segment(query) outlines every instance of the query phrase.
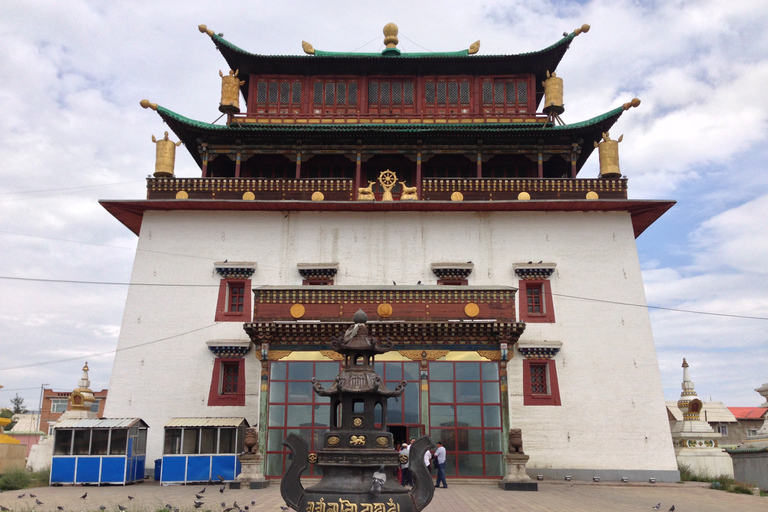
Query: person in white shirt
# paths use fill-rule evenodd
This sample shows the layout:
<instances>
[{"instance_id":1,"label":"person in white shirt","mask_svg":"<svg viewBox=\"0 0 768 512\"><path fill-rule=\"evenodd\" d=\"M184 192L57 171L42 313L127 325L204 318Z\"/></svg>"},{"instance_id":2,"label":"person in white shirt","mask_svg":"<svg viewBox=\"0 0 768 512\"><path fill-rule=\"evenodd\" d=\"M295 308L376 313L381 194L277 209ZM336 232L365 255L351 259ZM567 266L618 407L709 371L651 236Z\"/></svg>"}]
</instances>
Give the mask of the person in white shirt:
<instances>
[{"instance_id":1,"label":"person in white shirt","mask_svg":"<svg viewBox=\"0 0 768 512\"><path fill-rule=\"evenodd\" d=\"M406 443L402 443L400 452L400 456L406 455L406 462L400 464L401 468L401 485L404 486L408 485L412 486L413 484L412 476L411 471L409 468L409 448Z\"/></svg>"},{"instance_id":2,"label":"person in white shirt","mask_svg":"<svg viewBox=\"0 0 768 512\"><path fill-rule=\"evenodd\" d=\"M434 455L436 459L437 473L437 480L435 488L439 488L442 481L443 485L443 488L447 488L447 483L445 477L446 450L443 446L441 441L437 441L437 448L435 451Z\"/></svg>"}]
</instances>

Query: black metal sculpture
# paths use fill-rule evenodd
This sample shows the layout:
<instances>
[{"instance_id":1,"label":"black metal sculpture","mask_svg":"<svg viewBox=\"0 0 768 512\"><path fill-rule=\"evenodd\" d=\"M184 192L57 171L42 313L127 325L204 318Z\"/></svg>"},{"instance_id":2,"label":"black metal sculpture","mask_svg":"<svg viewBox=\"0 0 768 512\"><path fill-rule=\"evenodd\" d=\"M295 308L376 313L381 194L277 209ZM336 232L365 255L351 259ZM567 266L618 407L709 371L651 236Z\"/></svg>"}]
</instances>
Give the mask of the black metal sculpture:
<instances>
[{"instance_id":1,"label":"black metal sculpture","mask_svg":"<svg viewBox=\"0 0 768 512\"><path fill-rule=\"evenodd\" d=\"M313 379L314 390L318 395L330 397L330 429L324 436L323 448L310 454L305 440L291 433L282 444L291 450L293 457L283 476L281 487L282 497L291 508L301 512L346 512L354 510L377 512L417 512L426 507L435 493L431 476L423 462L425 452L435 447L429 437L423 436L410 446L410 468L413 474L414 486L409 490L388 478L401 463L400 454L395 450L392 433L387 432L387 398L401 396L406 382L402 382L393 390L388 390L374 370L374 356L392 350L391 341L380 342L368 334L366 314L360 309L353 317L354 324L341 336L332 342L332 348L344 356L341 372L329 388L325 389ZM300 477L309 464L318 464L322 469L322 478L318 483L305 489L300 482ZM376 426L377 415L380 414L380 426Z\"/></svg>"}]
</instances>

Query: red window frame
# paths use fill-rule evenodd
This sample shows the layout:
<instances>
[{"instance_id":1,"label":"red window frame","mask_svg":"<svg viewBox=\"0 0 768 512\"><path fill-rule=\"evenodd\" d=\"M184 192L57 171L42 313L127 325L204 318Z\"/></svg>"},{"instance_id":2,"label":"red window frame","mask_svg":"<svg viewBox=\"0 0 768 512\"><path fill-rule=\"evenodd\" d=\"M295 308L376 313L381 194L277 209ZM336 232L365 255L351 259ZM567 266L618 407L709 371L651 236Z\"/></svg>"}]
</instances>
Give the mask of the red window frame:
<instances>
[{"instance_id":1,"label":"red window frame","mask_svg":"<svg viewBox=\"0 0 768 512\"><path fill-rule=\"evenodd\" d=\"M245 383L244 358L217 358L213 366L213 370L208 402L208 406L245 406ZM230 391L225 393L224 388L225 367L230 365L236 365L237 378L235 392Z\"/></svg>"},{"instance_id":2,"label":"red window frame","mask_svg":"<svg viewBox=\"0 0 768 512\"><path fill-rule=\"evenodd\" d=\"M414 113L418 100L416 79L412 77L393 77L369 77L367 81L366 98L367 96L368 114L394 114L398 115ZM410 86L410 95L406 92Z\"/></svg>"},{"instance_id":3,"label":"red window frame","mask_svg":"<svg viewBox=\"0 0 768 512\"><path fill-rule=\"evenodd\" d=\"M548 280L521 280L519 283L519 295L520 299L519 316L522 321L529 323L555 323L555 316L550 281ZM538 290L540 299L538 303L539 307L539 312L529 312L529 290L533 291Z\"/></svg>"},{"instance_id":4,"label":"red window frame","mask_svg":"<svg viewBox=\"0 0 768 512\"><path fill-rule=\"evenodd\" d=\"M523 362L523 389L524 405L560 406L561 404L555 361L551 359L525 359ZM533 385L542 384L536 375L541 375L536 369L543 369L546 389L544 393L540 393L541 389L535 389Z\"/></svg>"},{"instance_id":5,"label":"red window frame","mask_svg":"<svg viewBox=\"0 0 768 512\"><path fill-rule=\"evenodd\" d=\"M437 279L437 285L446 285L457 286L468 285L468 279L457 279L441 278Z\"/></svg>"},{"instance_id":6,"label":"red window frame","mask_svg":"<svg viewBox=\"0 0 768 512\"><path fill-rule=\"evenodd\" d=\"M502 76L500 77L483 77L480 81L479 88L480 112L487 114L511 114L516 113L523 114L531 112L531 97L535 95L536 90L528 77L520 76ZM524 99L519 84L525 84Z\"/></svg>"},{"instance_id":7,"label":"red window frame","mask_svg":"<svg viewBox=\"0 0 768 512\"><path fill-rule=\"evenodd\" d=\"M312 278L310 279L303 279L302 285L334 285L334 278Z\"/></svg>"},{"instance_id":8,"label":"red window frame","mask_svg":"<svg viewBox=\"0 0 768 512\"><path fill-rule=\"evenodd\" d=\"M251 279L221 279L215 316L215 321L220 322L245 322L251 320L252 306ZM238 292L242 289L242 295ZM236 311L230 311L233 307ZM233 303L233 299L238 302ZM242 304L238 301L242 300Z\"/></svg>"},{"instance_id":9,"label":"red window frame","mask_svg":"<svg viewBox=\"0 0 768 512\"><path fill-rule=\"evenodd\" d=\"M249 106L253 106L253 112L260 114L301 114L305 86L302 76L274 76L252 75Z\"/></svg>"},{"instance_id":10,"label":"red window frame","mask_svg":"<svg viewBox=\"0 0 768 512\"><path fill-rule=\"evenodd\" d=\"M474 96L474 81L472 77L467 76L444 77L440 76L427 76L422 80L421 101L421 111L427 114L469 114L473 112ZM456 101L451 101L451 88L455 88Z\"/></svg>"},{"instance_id":11,"label":"red window frame","mask_svg":"<svg viewBox=\"0 0 768 512\"><path fill-rule=\"evenodd\" d=\"M310 114L314 115L335 114L358 114L362 93L360 80L357 78L343 77L314 77L311 82L309 92ZM354 83L354 101L350 101L350 85ZM343 84L343 91L344 101L339 101L341 96L340 87ZM318 98L318 91L315 91L319 83L322 88L319 92L319 97L320 101L316 101Z\"/></svg>"}]
</instances>

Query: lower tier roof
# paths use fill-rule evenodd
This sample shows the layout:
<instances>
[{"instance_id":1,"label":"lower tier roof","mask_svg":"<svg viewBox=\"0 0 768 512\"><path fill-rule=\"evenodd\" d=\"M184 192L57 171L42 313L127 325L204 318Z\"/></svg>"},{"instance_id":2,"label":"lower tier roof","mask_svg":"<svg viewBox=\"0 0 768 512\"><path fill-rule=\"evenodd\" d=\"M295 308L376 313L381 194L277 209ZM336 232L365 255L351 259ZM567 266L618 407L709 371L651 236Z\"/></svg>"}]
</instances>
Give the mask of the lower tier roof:
<instances>
[{"instance_id":1,"label":"lower tier roof","mask_svg":"<svg viewBox=\"0 0 768 512\"><path fill-rule=\"evenodd\" d=\"M100 204L138 237L145 211L325 211L348 212L388 212L392 211L409 212L477 212L481 211L534 212L627 212L631 215L634 234L636 238L648 227L677 202L668 200L542 200L520 201L402 201L380 202L352 201L259 201L237 200L192 200L174 199L170 200L101 200Z\"/></svg>"}]
</instances>

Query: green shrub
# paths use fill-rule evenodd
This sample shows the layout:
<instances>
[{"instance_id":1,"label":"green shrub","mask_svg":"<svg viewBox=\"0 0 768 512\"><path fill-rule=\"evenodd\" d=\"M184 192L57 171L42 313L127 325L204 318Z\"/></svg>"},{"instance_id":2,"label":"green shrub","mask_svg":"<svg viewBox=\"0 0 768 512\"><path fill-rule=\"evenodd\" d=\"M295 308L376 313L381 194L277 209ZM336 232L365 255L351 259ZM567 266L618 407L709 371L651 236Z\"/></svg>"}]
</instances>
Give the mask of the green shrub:
<instances>
[{"instance_id":1,"label":"green shrub","mask_svg":"<svg viewBox=\"0 0 768 512\"><path fill-rule=\"evenodd\" d=\"M14 468L7 471L0 479L0 490L5 491L24 489L25 488L30 487L32 479L30 474L24 469L18 469Z\"/></svg>"},{"instance_id":2,"label":"green shrub","mask_svg":"<svg viewBox=\"0 0 768 512\"><path fill-rule=\"evenodd\" d=\"M752 495L753 493L753 487L747 485L741 484L736 484L729 489L728 492L744 494Z\"/></svg>"},{"instance_id":3,"label":"green shrub","mask_svg":"<svg viewBox=\"0 0 768 512\"><path fill-rule=\"evenodd\" d=\"M51 467L46 467L42 469L31 473L33 487L44 487L49 486L50 479L50 475Z\"/></svg>"}]
</instances>

